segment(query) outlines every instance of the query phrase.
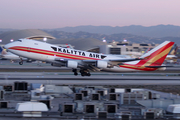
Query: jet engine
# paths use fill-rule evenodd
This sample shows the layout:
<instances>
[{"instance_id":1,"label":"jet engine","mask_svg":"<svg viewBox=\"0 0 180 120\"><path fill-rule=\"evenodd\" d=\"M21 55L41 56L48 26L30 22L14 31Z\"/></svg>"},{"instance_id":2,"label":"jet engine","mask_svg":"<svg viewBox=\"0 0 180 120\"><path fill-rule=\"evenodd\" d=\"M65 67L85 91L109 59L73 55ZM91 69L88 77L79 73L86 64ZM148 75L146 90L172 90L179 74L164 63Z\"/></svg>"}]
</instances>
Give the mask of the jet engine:
<instances>
[{"instance_id":1,"label":"jet engine","mask_svg":"<svg viewBox=\"0 0 180 120\"><path fill-rule=\"evenodd\" d=\"M103 61L99 60L96 62L96 67L101 68L107 68L108 66L108 65L107 61Z\"/></svg>"},{"instance_id":2,"label":"jet engine","mask_svg":"<svg viewBox=\"0 0 180 120\"><path fill-rule=\"evenodd\" d=\"M78 63L76 61L68 60L67 62L67 66L65 67L73 68L77 68L78 67Z\"/></svg>"}]
</instances>

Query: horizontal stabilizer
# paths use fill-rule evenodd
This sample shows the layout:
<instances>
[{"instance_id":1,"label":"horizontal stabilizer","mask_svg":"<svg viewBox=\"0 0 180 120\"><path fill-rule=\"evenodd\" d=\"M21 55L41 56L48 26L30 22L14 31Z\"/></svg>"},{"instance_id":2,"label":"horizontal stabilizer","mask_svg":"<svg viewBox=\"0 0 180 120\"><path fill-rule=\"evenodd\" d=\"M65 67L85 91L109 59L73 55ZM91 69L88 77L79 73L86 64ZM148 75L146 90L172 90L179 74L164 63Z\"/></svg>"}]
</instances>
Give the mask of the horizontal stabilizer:
<instances>
[{"instance_id":1,"label":"horizontal stabilizer","mask_svg":"<svg viewBox=\"0 0 180 120\"><path fill-rule=\"evenodd\" d=\"M169 67L174 67L172 66L146 66L144 67L151 68L156 68Z\"/></svg>"},{"instance_id":2,"label":"horizontal stabilizer","mask_svg":"<svg viewBox=\"0 0 180 120\"><path fill-rule=\"evenodd\" d=\"M127 59L113 59L108 61L115 62L128 62L132 61L141 60L145 58L131 58Z\"/></svg>"}]
</instances>

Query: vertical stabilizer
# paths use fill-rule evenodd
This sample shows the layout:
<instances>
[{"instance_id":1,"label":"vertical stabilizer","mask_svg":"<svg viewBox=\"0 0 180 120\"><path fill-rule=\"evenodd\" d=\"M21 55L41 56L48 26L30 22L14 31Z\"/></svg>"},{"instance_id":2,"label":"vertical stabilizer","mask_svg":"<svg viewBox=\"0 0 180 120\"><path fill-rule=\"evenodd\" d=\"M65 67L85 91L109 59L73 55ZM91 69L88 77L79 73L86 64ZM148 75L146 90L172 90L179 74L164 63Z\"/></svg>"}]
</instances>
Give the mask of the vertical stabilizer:
<instances>
[{"instance_id":1,"label":"vertical stabilizer","mask_svg":"<svg viewBox=\"0 0 180 120\"><path fill-rule=\"evenodd\" d=\"M141 56L140 58L144 59L142 60L137 64L140 64L146 66L158 66L162 65L162 64L164 61L166 57L170 51L174 43L175 42L167 41L164 42L148 52Z\"/></svg>"},{"instance_id":2,"label":"vertical stabilizer","mask_svg":"<svg viewBox=\"0 0 180 120\"><path fill-rule=\"evenodd\" d=\"M134 64L130 64L130 62L128 65L128 62L123 65L119 66L122 67L132 69L138 70L149 71L153 71L159 68L160 68L166 57L170 51L174 43L175 42L168 41L166 41L164 42L151 50L140 57L143 60L140 60Z\"/></svg>"}]
</instances>

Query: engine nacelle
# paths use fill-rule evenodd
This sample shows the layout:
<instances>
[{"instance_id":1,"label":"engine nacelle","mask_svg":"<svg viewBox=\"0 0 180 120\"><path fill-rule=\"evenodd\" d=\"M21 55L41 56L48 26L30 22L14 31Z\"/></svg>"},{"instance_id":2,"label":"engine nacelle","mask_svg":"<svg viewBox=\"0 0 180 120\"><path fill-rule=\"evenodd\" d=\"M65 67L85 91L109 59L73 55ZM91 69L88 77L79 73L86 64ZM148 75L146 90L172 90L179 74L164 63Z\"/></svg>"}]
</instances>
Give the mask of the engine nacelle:
<instances>
[{"instance_id":1,"label":"engine nacelle","mask_svg":"<svg viewBox=\"0 0 180 120\"><path fill-rule=\"evenodd\" d=\"M65 67L73 68L77 68L78 67L78 63L76 61L68 60L67 62L67 66Z\"/></svg>"},{"instance_id":2,"label":"engine nacelle","mask_svg":"<svg viewBox=\"0 0 180 120\"><path fill-rule=\"evenodd\" d=\"M101 68L108 68L108 62L106 61L98 60L96 63L96 67Z\"/></svg>"}]
</instances>

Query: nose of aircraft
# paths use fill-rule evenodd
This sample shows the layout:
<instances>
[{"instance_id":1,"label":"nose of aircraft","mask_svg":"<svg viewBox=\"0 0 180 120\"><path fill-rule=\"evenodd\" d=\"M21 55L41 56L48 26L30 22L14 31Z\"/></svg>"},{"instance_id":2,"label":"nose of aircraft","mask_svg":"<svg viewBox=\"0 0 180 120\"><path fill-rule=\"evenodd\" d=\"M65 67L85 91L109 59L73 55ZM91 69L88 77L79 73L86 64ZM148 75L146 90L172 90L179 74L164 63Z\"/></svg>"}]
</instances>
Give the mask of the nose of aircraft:
<instances>
[{"instance_id":1,"label":"nose of aircraft","mask_svg":"<svg viewBox=\"0 0 180 120\"><path fill-rule=\"evenodd\" d=\"M7 44L3 46L5 47L3 48L8 49L9 47L9 45Z\"/></svg>"},{"instance_id":2,"label":"nose of aircraft","mask_svg":"<svg viewBox=\"0 0 180 120\"><path fill-rule=\"evenodd\" d=\"M4 46L5 49L10 49L8 48L12 47L12 43L9 43Z\"/></svg>"}]
</instances>

